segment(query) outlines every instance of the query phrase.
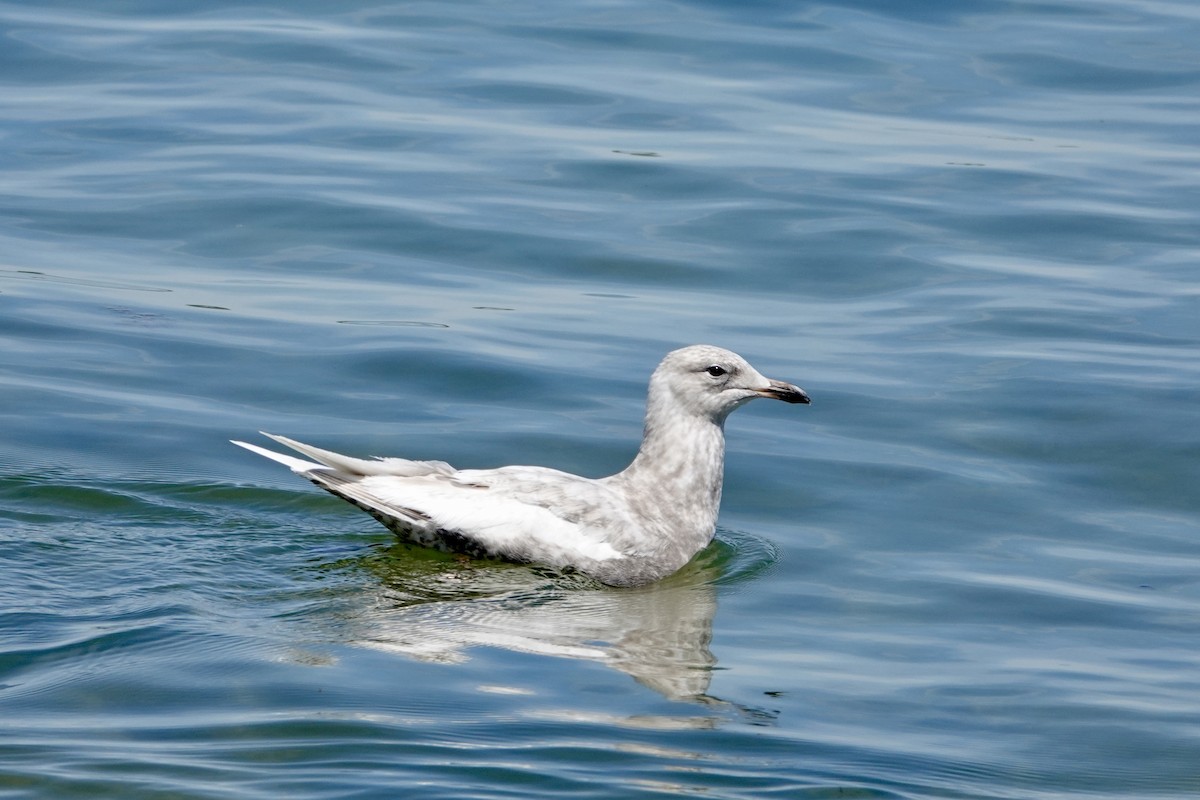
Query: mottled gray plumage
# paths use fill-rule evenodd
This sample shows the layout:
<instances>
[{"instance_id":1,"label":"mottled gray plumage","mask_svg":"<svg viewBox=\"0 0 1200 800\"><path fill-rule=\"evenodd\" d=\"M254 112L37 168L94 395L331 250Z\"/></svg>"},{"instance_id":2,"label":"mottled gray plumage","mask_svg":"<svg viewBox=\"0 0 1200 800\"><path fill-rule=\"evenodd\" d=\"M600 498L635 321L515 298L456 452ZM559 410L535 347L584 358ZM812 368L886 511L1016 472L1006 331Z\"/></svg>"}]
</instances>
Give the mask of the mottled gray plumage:
<instances>
[{"instance_id":1,"label":"mottled gray plumage","mask_svg":"<svg viewBox=\"0 0 1200 800\"><path fill-rule=\"evenodd\" d=\"M607 478L589 479L545 467L513 466L484 470L457 470L443 462L422 462L394 458L365 460L345 456L271 434L266 436L310 458L310 462L241 442L234 443L279 462L323 488L365 510L405 540L444 550L578 570L608 584L627 586L649 583L675 572L710 542L714 534L722 488L724 451L723 423L730 412L754 398L769 397L791 403L809 403L809 397L797 386L765 378L738 354L709 345L696 345L669 352L650 378L643 442L635 459L625 470Z\"/></svg>"}]
</instances>

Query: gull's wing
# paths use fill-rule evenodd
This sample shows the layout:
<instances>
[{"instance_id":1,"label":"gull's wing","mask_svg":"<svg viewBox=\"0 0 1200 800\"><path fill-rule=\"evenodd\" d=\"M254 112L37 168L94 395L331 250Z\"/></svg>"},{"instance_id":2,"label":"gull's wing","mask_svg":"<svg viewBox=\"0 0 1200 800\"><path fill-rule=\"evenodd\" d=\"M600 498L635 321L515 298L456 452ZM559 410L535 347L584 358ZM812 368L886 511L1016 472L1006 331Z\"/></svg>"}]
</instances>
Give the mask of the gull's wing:
<instances>
[{"instance_id":1,"label":"gull's wing","mask_svg":"<svg viewBox=\"0 0 1200 800\"><path fill-rule=\"evenodd\" d=\"M619 540L620 516L601 513L612 491L594 481L541 467L508 467L495 470L456 471L444 462L422 462L399 459L357 459L266 433L271 438L313 459L312 463L237 440L233 443L280 463L328 491L356 505L407 540L445 550L523 561L536 561L554 566L604 561L625 557L610 541Z\"/></svg>"},{"instance_id":2,"label":"gull's wing","mask_svg":"<svg viewBox=\"0 0 1200 800\"><path fill-rule=\"evenodd\" d=\"M531 503L528 498L518 498L498 489L460 483L444 476L405 478L390 476L367 476L355 481L326 487L338 494L386 513L418 514L453 550L461 550L519 561L536 561L554 566L579 565L580 559L600 562L625 556L608 541L609 525L599 526L566 519L554 510L560 499L553 487L547 487L539 503ZM323 476L316 474L310 477L321 486ZM477 478L485 477L488 471L478 471Z\"/></svg>"}]
</instances>

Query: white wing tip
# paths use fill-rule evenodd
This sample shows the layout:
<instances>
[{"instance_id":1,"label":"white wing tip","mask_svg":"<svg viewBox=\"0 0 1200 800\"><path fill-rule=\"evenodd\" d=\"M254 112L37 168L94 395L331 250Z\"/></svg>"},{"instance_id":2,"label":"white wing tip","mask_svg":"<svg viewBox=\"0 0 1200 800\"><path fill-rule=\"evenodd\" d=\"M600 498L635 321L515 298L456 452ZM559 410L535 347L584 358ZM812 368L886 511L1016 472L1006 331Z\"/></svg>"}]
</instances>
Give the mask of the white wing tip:
<instances>
[{"instance_id":1,"label":"white wing tip","mask_svg":"<svg viewBox=\"0 0 1200 800\"><path fill-rule=\"evenodd\" d=\"M326 469L323 465L316 463L302 460L291 456L278 453L252 444L237 440L229 440L234 444L262 456L282 464L298 474L303 474L315 470L322 470Z\"/></svg>"}]
</instances>

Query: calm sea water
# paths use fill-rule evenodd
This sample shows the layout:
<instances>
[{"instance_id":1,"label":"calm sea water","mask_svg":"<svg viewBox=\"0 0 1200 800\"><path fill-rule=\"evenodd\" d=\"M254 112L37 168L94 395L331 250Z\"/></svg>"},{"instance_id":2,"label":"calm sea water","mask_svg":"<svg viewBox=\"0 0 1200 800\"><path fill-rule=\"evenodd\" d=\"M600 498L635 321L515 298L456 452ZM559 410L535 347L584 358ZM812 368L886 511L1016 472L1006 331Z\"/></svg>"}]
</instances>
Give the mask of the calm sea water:
<instances>
[{"instance_id":1,"label":"calm sea water","mask_svg":"<svg viewBox=\"0 0 1200 800\"><path fill-rule=\"evenodd\" d=\"M0 797L36 798L714 797L725 798L1182 798L1200 795L1200 11L1189 0L923 3L481 2L456 3L0 3ZM226 442L264 428L349 453L444 459L463 467L535 462L595 476L621 469L637 447L646 377L666 350L697 341L727 346L813 395L811 408L755 403L732 417L720 539L681 574L641 591L568 584L533 569L470 563L400 546L370 518Z\"/></svg>"}]
</instances>

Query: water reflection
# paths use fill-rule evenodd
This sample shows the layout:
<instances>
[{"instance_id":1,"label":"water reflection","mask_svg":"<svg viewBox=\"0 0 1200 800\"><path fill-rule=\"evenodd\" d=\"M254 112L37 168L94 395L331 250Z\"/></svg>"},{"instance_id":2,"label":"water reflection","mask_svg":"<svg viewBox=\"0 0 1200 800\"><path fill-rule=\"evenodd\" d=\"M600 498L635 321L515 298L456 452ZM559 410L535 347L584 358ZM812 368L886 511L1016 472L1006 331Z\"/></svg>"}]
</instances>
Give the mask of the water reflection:
<instances>
[{"instance_id":1,"label":"water reflection","mask_svg":"<svg viewBox=\"0 0 1200 800\"><path fill-rule=\"evenodd\" d=\"M354 612L349 628L355 643L423 660L451 663L466 661L473 646L494 646L525 653L599 661L631 676L639 683L671 699L722 705L707 693L716 659L709 648L717 605L716 586L741 572L752 571L769 562L771 554L761 547L758 559L746 558L730 545L718 541L678 574L651 586L625 590L606 587L582 576L564 575L529 567L459 560L397 543L355 560L356 568L368 571L378 582L378 593L371 608Z\"/></svg>"}]
</instances>

